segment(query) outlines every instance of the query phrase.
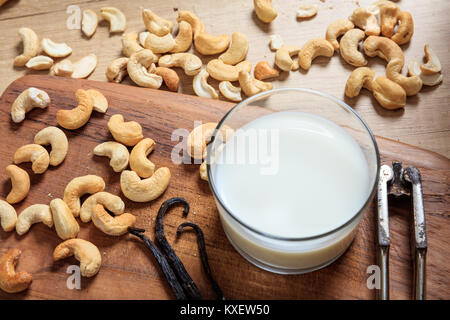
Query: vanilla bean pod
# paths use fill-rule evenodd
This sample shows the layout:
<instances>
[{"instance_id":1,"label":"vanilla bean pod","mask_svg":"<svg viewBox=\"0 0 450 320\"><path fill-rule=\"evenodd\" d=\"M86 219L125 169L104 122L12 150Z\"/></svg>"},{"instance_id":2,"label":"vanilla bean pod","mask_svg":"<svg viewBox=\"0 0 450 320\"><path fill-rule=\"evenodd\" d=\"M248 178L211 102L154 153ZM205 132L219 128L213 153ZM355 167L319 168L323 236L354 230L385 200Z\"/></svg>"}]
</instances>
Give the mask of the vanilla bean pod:
<instances>
[{"instance_id":1,"label":"vanilla bean pod","mask_svg":"<svg viewBox=\"0 0 450 320\"><path fill-rule=\"evenodd\" d=\"M158 212L155 224L155 236L157 244L158 244L178 278L188 298L198 300L202 299L201 295L197 287L185 268L183 264L167 240L164 233L164 217L167 211L176 205L181 204L184 206L183 214L184 218L189 212L189 204L184 198L172 198L165 201L161 206Z\"/></svg>"},{"instance_id":2,"label":"vanilla bean pod","mask_svg":"<svg viewBox=\"0 0 450 320\"><path fill-rule=\"evenodd\" d=\"M129 227L128 232L141 239L144 243L150 250L159 264L161 269L173 292L177 300L186 300L187 298L174 272L165 257L151 240L142 233L146 231L144 229Z\"/></svg>"},{"instance_id":3,"label":"vanilla bean pod","mask_svg":"<svg viewBox=\"0 0 450 320\"><path fill-rule=\"evenodd\" d=\"M217 300L224 300L223 292L222 291L218 284L213 277L209 264L206 249L203 232L199 226L194 223L190 222L185 222L178 226L177 233L178 238L184 230L182 230L186 227L191 227L195 231L197 238L198 245L201 261L205 272L212 286L214 291L216 294Z\"/></svg>"}]
</instances>

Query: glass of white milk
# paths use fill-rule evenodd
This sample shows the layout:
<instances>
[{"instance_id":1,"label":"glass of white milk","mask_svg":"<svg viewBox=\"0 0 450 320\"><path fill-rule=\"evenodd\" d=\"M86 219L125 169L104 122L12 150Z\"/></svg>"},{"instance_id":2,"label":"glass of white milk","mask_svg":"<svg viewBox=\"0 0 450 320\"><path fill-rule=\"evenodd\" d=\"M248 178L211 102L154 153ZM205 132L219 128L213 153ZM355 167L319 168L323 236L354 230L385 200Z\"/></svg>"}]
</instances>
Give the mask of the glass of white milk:
<instances>
[{"instance_id":1,"label":"glass of white milk","mask_svg":"<svg viewBox=\"0 0 450 320\"><path fill-rule=\"evenodd\" d=\"M339 258L347 249L356 235L358 225L375 192L379 168L379 154L375 139L367 125L353 109L337 98L314 90L294 88L267 91L251 97L235 106L220 122L208 147L207 168L209 183L217 205L224 232L236 250L251 263L268 271L285 274L301 274L323 268ZM225 140L220 134L226 126L231 127L235 132Z\"/></svg>"}]
</instances>

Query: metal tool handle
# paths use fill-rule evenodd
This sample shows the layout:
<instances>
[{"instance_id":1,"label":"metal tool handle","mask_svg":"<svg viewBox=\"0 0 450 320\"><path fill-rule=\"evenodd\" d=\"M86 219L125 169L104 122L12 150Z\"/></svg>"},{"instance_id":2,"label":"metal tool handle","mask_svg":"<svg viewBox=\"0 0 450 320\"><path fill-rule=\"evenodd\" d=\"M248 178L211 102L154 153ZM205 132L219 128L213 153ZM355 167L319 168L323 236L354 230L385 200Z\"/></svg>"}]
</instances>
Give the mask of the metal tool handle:
<instances>
[{"instance_id":1,"label":"metal tool handle","mask_svg":"<svg viewBox=\"0 0 450 320\"><path fill-rule=\"evenodd\" d=\"M380 288L378 291L378 300L389 300L389 246L379 246L378 249L378 264L380 268Z\"/></svg>"}]
</instances>

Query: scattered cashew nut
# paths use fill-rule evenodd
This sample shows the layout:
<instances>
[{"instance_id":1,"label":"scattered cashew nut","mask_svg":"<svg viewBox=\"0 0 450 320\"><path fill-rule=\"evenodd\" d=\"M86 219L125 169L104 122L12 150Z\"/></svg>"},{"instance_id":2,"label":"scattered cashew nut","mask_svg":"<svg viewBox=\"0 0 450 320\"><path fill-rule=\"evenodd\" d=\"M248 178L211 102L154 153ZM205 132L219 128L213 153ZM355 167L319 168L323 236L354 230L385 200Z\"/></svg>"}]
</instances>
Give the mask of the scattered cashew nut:
<instances>
[{"instance_id":1,"label":"scattered cashew nut","mask_svg":"<svg viewBox=\"0 0 450 320\"><path fill-rule=\"evenodd\" d=\"M43 129L36 134L34 138L34 143L40 145L51 145L51 151L49 155L49 164L53 166L57 166L63 162L67 154L68 150L68 141L66 136L64 132L60 129L56 127L51 126Z\"/></svg>"},{"instance_id":2,"label":"scattered cashew nut","mask_svg":"<svg viewBox=\"0 0 450 320\"><path fill-rule=\"evenodd\" d=\"M409 12L401 11L398 15L398 19L400 22L399 24L396 32L391 38L393 41L400 45L404 44L409 42L412 37L414 33L414 24L412 16Z\"/></svg>"},{"instance_id":3,"label":"scattered cashew nut","mask_svg":"<svg viewBox=\"0 0 450 320\"><path fill-rule=\"evenodd\" d=\"M14 59L14 66L19 67L23 67L29 60L37 55L39 50L39 39L35 32L32 29L23 27L24 28L20 28L18 32L22 40L23 46L23 53Z\"/></svg>"},{"instance_id":4,"label":"scattered cashew nut","mask_svg":"<svg viewBox=\"0 0 450 320\"><path fill-rule=\"evenodd\" d=\"M101 264L101 255L99 249L95 245L88 241L81 239L69 239L59 244L55 249L53 253L53 260L57 261L74 255L77 260L80 261L80 272L82 276L86 277L90 277L95 276L98 272L100 268Z\"/></svg>"},{"instance_id":5,"label":"scattered cashew nut","mask_svg":"<svg viewBox=\"0 0 450 320\"><path fill-rule=\"evenodd\" d=\"M125 122L123 116L120 114L114 114L110 119L107 124L109 129L115 140L127 146L133 146L143 139L142 128L139 123L133 121Z\"/></svg>"},{"instance_id":6,"label":"scattered cashew nut","mask_svg":"<svg viewBox=\"0 0 450 320\"><path fill-rule=\"evenodd\" d=\"M200 178L203 180L208 181L207 168L206 161L204 161L200 166L199 170Z\"/></svg>"},{"instance_id":7,"label":"scattered cashew nut","mask_svg":"<svg viewBox=\"0 0 450 320\"><path fill-rule=\"evenodd\" d=\"M175 40L171 34L169 33L163 36L158 36L154 34L150 33L146 38L144 48L149 49L154 53L166 53L170 51L174 48L176 44Z\"/></svg>"},{"instance_id":8,"label":"scattered cashew nut","mask_svg":"<svg viewBox=\"0 0 450 320\"><path fill-rule=\"evenodd\" d=\"M226 52L219 56L219 59L223 61L226 64L234 65L244 60L246 57L249 47L249 43L247 38L244 33L238 32L234 32L232 35L232 39L230 47L228 48Z\"/></svg>"},{"instance_id":9,"label":"scattered cashew nut","mask_svg":"<svg viewBox=\"0 0 450 320\"><path fill-rule=\"evenodd\" d=\"M187 139L187 153L194 159L200 160L205 158L207 153L207 145L210 141L217 127L217 123L213 122L209 122L200 125L194 128L190 133ZM224 125L217 134L217 137L221 139L222 141L226 141L234 134L234 130L229 127L229 126Z\"/></svg>"},{"instance_id":10,"label":"scattered cashew nut","mask_svg":"<svg viewBox=\"0 0 450 320\"><path fill-rule=\"evenodd\" d=\"M93 110L98 111L96 112L106 113L106 112L108 108L108 102L105 96L100 92L94 89L88 89L87 92L91 97L93 100Z\"/></svg>"},{"instance_id":11,"label":"scattered cashew nut","mask_svg":"<svg viewBox=\"0 0 450 320\"><path fill-rule=\"evenodd\" d=\"M275 35L271 35L270 38L269 45L271 50L274 51L275 51L281 48L284 44L284 42L280 35L276 34Z\"/></svg>"},{"instance_id":12,"label":"scattered cashew nut","mask_svg":"<svg viewBox=\"0 0 450 320\"><path fill-rule=\"evenodd\" d=\"M306 19L314 17L317 14L318 10L317 6L315 5L301 5L298 11L297 12L296 17L300 19Z\"/></svg>"},{"instance_id":13,"label":"scattered cashew nut","mask_svg":"<svg viewBox=\"0 0 450 320\"><path fill-rule=\"evenodd\" d=\"M365 66L368 62L366 58L364 57L363 53L358 50L359 45L360 41L364 39L365 35L364 31L357 29L352 29L347 31L341 39L340 44L340 53L343 59L348 63L354 66L358 67Z\"/></svg>"},{"instance_id":14,"label":"scattered cashew nut","mask_svg":"<svg viewBox=\"0 0 450 320\"><path fill-rule=\"evenodd\" d=\"M390 1L386 1L379 5L380 15L381 35L391 38L394 33L394 29L397 23L400 10L398 6Z\"/></svg>"},{"instance_id":15,"label":"scattered cashew nut","mask_svg":"<svg viewBox=\"0 0 450 320\"><path fill-rule=\"evenodd\" d=\"M375 98L380 104L384 108L391 110L402 108L406 105L406 94L403 88L399 85L386 77L381 76L372 81L373 94Z\"/></svg>"},{"instance_id":16,"label":"scattered cashew nut","mask_svg":"<svg viewBox=\"0 0 450 320\"><path fill-rule=\"evenodd\" d=\"M28 232L32 225L38 223L44 223L47 227L52 228L53 226L53 220L51 211L49 206L44 204L36 204L28 207L21 212L18 217L16 225L16 230L17 234L22 235Z\"/></svg>"},{"instance_id":17,"label":"scattered cashew nut","mask_svg":"<svg viewBox=\"0 0 450 320\"><path fill-rule=\"evenodd\" d=\"M124 170L128 165L129 160L130 156L128 149L122 144L117 142L112 141L108 141L98 145L94 148L93 153L98 156L106 156L110 158L110 165L115 172L120 172Z\"/></svg>"},{"instance_id":18,"label":"scattered cashew nut","mask_svg":"<svg viewBox=\"0 0 450 320\"><path fill-rule=\"evenodd\" d=\"M219 90L222 95L229 100L236 102L238 102L242 101L241 91L240 87L233 86L231 82L227 81L223 81L219 83Z\"/></svg>"},{"instance_id":19,"label":"scattered cashew nut","mask_svg":"<svg viewBox=\"0 0 450 320\"><path fill-rule=\"evenodd\" d=\"M101 15L103 19L107 20L110 24L110 32L112 33L125 31L126 27L126 18L122 11L114 7L105 7L100 9Z\"/></svg>"},{"instance_id":20,"label":"scattered cashew nut","mask_svg":"<svg viewBox=\"0 0 450 320\"><path fill-rule=\"evenodd\" d=\"M85 194L93 194L97 192L103 191L105 188L105 184L104 180L100 177L95 175L86 175L72 179L67 185L64 191L64 195L63 199L72 213L74 217L79 216L80 210L80 197Z\"/></svg>"},{"instance_id":21,"label":"scattered cashew nut","mask_svg":"<svg viewBox=\"0 0 450 320\"><path fill-rule=\"evenodd\" d=\"M200 19L193 13L189 11L183 10L182 10L178 12L178 16L177 20L179 24L182 20L190 24L194 35L194 39L196 37L203 32L204 32L204 25Z\"/></svg>"},{"instance_id":22,"label":"scattered cashew nut","mask_svg":"<svg viewBox=\"0 0 450 320\"><path fill-rule=\"evenodd\" d=\"M271 78L278 77L279 75L279 71L275 69L266 61L262 61L258 63L257 63L254 70L254 75L257 80L265 80Z\"/></svg>"},{"instance_id":23,"label":"scattered cashew nut","mask_svg":"<svg viewBox=\"0 0 450 320\"><path fill-rule=\"evenodd\" d=\"M346 83L345 92L345 96L352 98L358 96L362 88L365 88L372 92L372 83L375 77L375 70L365 67L359 67L354 70L349 77Z\"/></svg>"},{"instance_id":24,"label":"scattered cashew nut","mask_svg":"<svg viewBox=\"0 0 450 320\"><path fill-rule=\"evenodd\" d=\"M256 79L252 77L249 73L249 72L244 71L240 71L239 76L239 82L240 86L246 95L249 97L256 94L264 91L271 90L273 87L272 83L264 82Z\"/></svg>"},{"instance_id":25,"label":"scattered cashew nut","mask_svg":"<svg viewBox=\"0 0 450 320\"><path fill-rule=\"evenodd\" d=\"M106 71L106 75L107 79L111 82L120 83L123 79L128 73L127 70L127 66L129 59L125 57L124 57L113 60L112 62L111 62Z\"/></svg>"},{"instance_id":26,"label":"scattered cashew nut","mask_svg":"<svg viewBox=\"0 0 450 320\"><path fill-rule=\"evenodd\" d=\"M136 144L133 148L130 155L130 168L135 172L142 178L147 178L152 176L155 170L155 166L147 157L155 148L155 141L149 138L145 138Z\"/></svg>"},{"instance_id":27,"label":"scattered cashew nut","mask_svg":"<svg viewBox=\"0 0 450 320\"><path fill-rule=\"evenodd\" d=\"M338 41L337 40L338 37L345 34L345 33L354 28L354 24L348 19L340 19L333 22L327 27L326 34L326 40L327 40L331 43L335 50L339 50L340 46Z\"/></svg>"},{"instance_id":28,"label":"scattered cashew nut","mask_svg":"<svg viewBox=\"0 0 450 320\"><path fill-rule=\"evenodd\" d=\"M40 55L32 58L25 64L26 67L30 69L37 70L47 70L51 68L53 64L54 60L49 57Z\"/></svg>"},{"instance_id":29,"label":"scattered cashew nut","mask_svg":"<svg viewBox=\"0 0 450 320\"><path fill-rule=\"evenodd\" d=\"M125 170L121 173L120 182L122 192L128 199L137 202L144 202L151 201L159 197L167 188L169 184L171 175L168 167L160 167L150 178L142 179L142 181L134 171Z\"/></svg>"},{"instance_id":30,"label":"scattered cashew nut","mask_svg":"<svg viewBox=\"0 0 450 320\"><path fill-rule=\"evenodd\" d=\"M138 42L138 34L135 32L131 32L127 33L123 33L121 41L122 41L122 51L125 56L128 57L139 51L144 49Z\"/></svg>"},{"instance_id":31,"label":"scattered cashew nut","mask_svg":"<svg viewBox=\"0 0 450 320\"><path fill-rule=\"evenodd\" d=\"M163 67L156 67L154 73L162 77L163 80L167 87L170 91L176 92L178 91L179 83L180 80L178 74L173 70L169 68Z\"/></svg>"},{"instance_id":32,"label":"scattered cashew nut","mask_svg":"<svg viewBox=\"0 0 450 320\"><path fill-rule=\"evenodd\" d=\"M136 217L129 213L124 213L116 217L112 217L104 208L102 204L97 204L93 210L92 216L92 220L95 226L100 230L106 234L112 236L120 236L125 234L128 232L128 228L134 225L136 221Z\"/></svg>"},{"instance_id":33,"label":"scattered cashew nut","mask_svg":"<svg viewBox=\"0 0 450 320\"><path fill-rule=\"evenodd\" d=\"M407 77L401 74L404 63L403 59L395 58L390 60L386 67L386 77L400 85L405 91L407 96L415 95L421 90L423 83L419 76L415 76Z\"/></svg>"},{"instance_id":34,"label":"scattered cashew nut","mask_svg":"<svg viewBox=\"0 0 450 320\"><path fill-rule=\"evenodd\" d=\"M228 35L220 35L218 36L207 34L203 32L194 37L194 42L196 50L203 55L213 55L221 53L225 51L229 46L231 40Z\"/></svg>"},{"instance_id":35,"label":"scattered cashew nut","mask_svg":"<svg viewBox=\"0 0 450 320\"><path fill-rule=\"evenodd\" d=\"M88 9L83 11L81 29L84 34L89 38L94 34L97 28L98 22L97 14L92 10Z\"/></svg>"},{"instance_id":36,"label":"scattered cashew nut","mask_svg":"<svg viewBox=\"0 0 450 320\"><path fill-rule=\"evenodd\" d=\"M16 272L15 267L18 261L21 254L21 250L15 248L11 249L5 254L0 258L0 289L8 293L17 293L26 290L30 285L32 281L32 275L26 271Z\"/></svg>"},{"instance_id":37,"label":"scattered cashew nut","mask_svg":"<svg viewBox=\"0 0 450 320\"><path fill-rule=\"evenodd\" d=\"M52 75L66 77L71 77L72 74L74 70L73 64L69 59L65 59L58 62L51 67L49 74Z\"/></svg>"},{"instance_id":38,"label":"scattered cashew nut","mask_svg":"<svg viewBox=\"0 0 450 320\"><path fill-rule=\"evenodd\" d=\"M105 207L115 215L121 215L124 211L125 205L121 198L117 196L107 192L97 192L86 199L83 203L81 207L80 214L80 218L82 222L86 223L90 221L93 213L94 208L97 204L101 204Z\"/></svg>"},{"instance_id":39,"label":"scattered cashew nut","mask_svg":"<svg viewBox=\"0 0 450 320\"><path fill-rule=\"evenodd\" d=\"M78 235L79 230L79 226L67 204L62 200L57 198L50 201L50 207L52 214L53 221L57 235L63 240L74 238Z\"/></svg>"},{"instance_id":40,"label":"scattered cashew nut","mask_svg":"<svg viewBox=\"0 0 450 320\"><path fill-rule=\"evenodd\" d=\"M428 44L427 43L424 47L426 63L420 66L420 70L421 69L423 74L435 74L441 71L442 68L441 63L439 59L432 49L430 48Z\"/></svg>"},{"instance_id":41,"label":"scattered cashew nut","mask_svg":"<svg viewBox=\"0 0 450 320\"><path fill-rule=\"evenodd\" d=\"M172 53L178 53L187 51L190 47L192 43L193 35L192 28L190 24L188 22L184 21L180 21L178 25L178 33L175 39L175 46L169 51Z\"/></svg>"},{"instance_id":42,"label":"scattered cashew nut","mask_svg":"<svg viewBox=\"0 0 450 320\"><path fill-rule=\"evenodd\" d=\"M17 203L23 200L27 196L30 189L30 179L28 173L24 170L15 165L8 165L6 168L6 174L11 178L12 188L10 192L7 196L6 201L11 204Z\"/></svg>"},{"instance_id":43,"label":"scattered cashew nut","mask_svg":"<svg viewBox=\"0 0 450 320\"><path fill-rule=\"evenodd\" d=\"M257 16L262 22L269 23L273 21L277 16L278 14L276 10L273 6L272 4L272 0L254 0L254 8Z\"/></svg>"},{"instance_id":44,"label":"scattered cashew nut","mask_svg":"<svg viewBox=\"0 0 450 320\"><path fill-rule=\"evenodd\" d=\"M59 125L66 129L72 130L77 129L81 127L87 123L90 117L93 110L94 101L88 92L82 89L78 89L75 94L76 99L78 103L77 107L70 110L58 110L56 114L56 119Z\"/></svg>"},{"instance_id":45,"label":"scattered cashew nut","mask_svg":"<svg viewBox=\"0 0 450 320\"><path fill-rule=\"evenodd\" d=\"M300 48L296 46L286 45L285 45L276 51L275 58L275 63L281 70L285 71L289 71L293 70L294 66L294 60L290 57L297 54L300 52Z\"/></svg>"},{"instance_id":46,"label":"scattered cashew nut","mask_svg":"<svg viewBox=\"0 0 450 320\"><path fill-rule=\"evenodd\" d=\"M377 37L380 33L380 27L377 20L376 16L368 10L364 8L359 7L354 10L352 14L349 18L350 21L354 23L354 25L364 30L366 35L370 36L372 35Z\"/></svg>"},{"instance_id":47,"label":"scattered cashew nut","mask_svg":"<svg viewBox=\"0 0 450 320\"><path fill-rule=\"evenodd\" d=\"M72 53L72 49L65 43L56 43L49 39L49 38L45 38L41 40L41 45L45 53L51 57L59 58L68 56Z\"/></svg>"},{"instance_id":48,"label":"scattered cashew nut","mask_svg":"<svg viewBox=\"0 0 450 320\"><path fill-rule=\"evenodd\" d=\"M128 74L133 81L138 85L142 87L157 89L161 86L162 82L162 77L158 75L152 73L147 70L152 66L155 61L155 56L151 50L145 49L134 53L129 59L127 65L127 70Z\"/></svg>"},{"instance_id":49,"label":"scattered cashew nut","mask_svg":"<svg viewBox=\"0 0 450 320\"><path fill-rule=\"evenodd\" d=\"M147 9L143 9L142 12L142 18L146 28L149 32L156 35L160 37L164 36L172 32L173 26L174 28L174 23L163 18L162 18L151 11L151 10Z\"/></svg>"},{"instance_id":50,"label":"scattered cashew nut","mask_svg":"<svg viewBox=\"0 0 450 320\"><path fill-rule=\"evenodd\" d=\"M18 123L22 122L25 118L25 114L34 108L39 108L43 109L47 107L50 102L50 99L48 95L45 91L32 87L25 90L17 97L12 106L11 111L11 117L14 123Z\"/></svg>"},{"instance_id":51,"label":"scattered cashew nut","mask_svg":"<svg viewBox=\"0 0 450 320\"><path fill-rule=\"evenodd\" d=\"M0 220L2 229L6 232L10 232L11 231L15 228L17 220L17 215L16 211L13 206L12 206L7 202L3 200L0 200Z\"/></svg>"},{"instance_id":52,"label":"scattered cashew nut","mask_svg":"<svg viewBox=\"0 0 450 320\"><path fill-rule=\"evenodd\" d=\"M14 157L14 163L19 164L25 162L32 162L32 169L35 174L40 174L44 173L47 169L49 164L49 154L45 148L38 144L28 144L21 147L15 152Z\"/></svg>"},{"instance_id":53,"label":"scattered cashew nut","mask_svg":"<svg viewBox=\"0 0 450 320\"><path fill-rule=\"evenodd\" d=\"M408 74L411 76L418 76L422 79L423 85L432 86L434 86L442 82L443 78L443 74L437 73L430 75L423 74L419 64L417 61L413 60L409 62L408 63Z\"/></svg>"},{"instance_id":54,"label":"scattered cashew nut","mask_svg":"<svg viewBox=\"0 0 450 320\"><path fill-rule=\"evenodd\" d=\"M180 67L184 69L185 74L189 76L193 76L197 74L201 71L202 66L202 62L199 57L193 54L189 53L177 53L163 56L159 59L158 64L161 67Z\"/></svg>"},{"instance_id":55,"label":"scattered cashew nut","mask_svg":"<svg viewBox=\"0 0 450 320\"><path fill-rule=\"evenodd\" d=\"M404 62L404 55L402 50L399 45L390 39L385 37L373 36L369 36L364 42L363 46L365 54L371 57L377 56L387 61L388 62L395 58L397 58Z\"/></svg>"},{"instance_id":56,"label":"scattered cashew nut","mask_svg":"<svg viewBox=\"0 0 450 320\"><path fill-rule=\"evenodd\" d=\"M319 56L332 57L334 52L334 48L331 43L324 39L318 38L307 41L301 49L299 53L299 63L300 67L307 71L310 67L312 62L315 58Z\"/></svg>"},{"instance_id":57,"label":"scattered cashew nut","mask_svg":"<svg viewBox=\"0 0 450 320\"><path fill-rule=\"evenodd\" d=\"M193 89L196 95L200 97L208 98L213 99L218 99L218 94L216 90L210 85L207 82L208 76L209 78L209 73L204 69L202 69L195 77L194 75L193 84Z\"/></svg>"},{"instance_id":58,"label":"scattered cashew nut","mask_svg":"<svg viewBox=\"0 0 450 320\"><path fill-rule=\"evenodd\" d=\"M71 77L77 79L87 78L95 69L97 65L97 56L94 54L90 54L85 56L73 64L73 72L71 76Z\"/></svg>"},{"instance_id":59,"label":"scattered cashew nut","mask_svg":"<svg viewBox=\"0 0 450 320\"><path fill-rule=\"evenodd\" d=\"M215 79L221 81L237 81L239 77L239 72L242 71L251 72L252 65L249 61L245 60L241 62L234 66L226 64L221 60L217 59L212 59L207 65L206 69L210 76Z\"/></svg>"}]
</instances>

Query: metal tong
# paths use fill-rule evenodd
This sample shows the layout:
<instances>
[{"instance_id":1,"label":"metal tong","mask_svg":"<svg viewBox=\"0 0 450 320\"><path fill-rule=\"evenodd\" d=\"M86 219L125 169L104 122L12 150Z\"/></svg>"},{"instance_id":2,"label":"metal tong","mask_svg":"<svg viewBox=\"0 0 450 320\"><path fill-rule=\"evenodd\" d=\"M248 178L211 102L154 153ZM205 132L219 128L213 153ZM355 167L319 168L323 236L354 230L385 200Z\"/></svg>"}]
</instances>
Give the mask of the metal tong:
<instances>
[{"instance_id":1,"label":"metal tong","mask_svg":"<svg viewBox=\"0 0 450 320\"><path fill-rule=\"evenodd\" d=\"M380 287L378 291L378 299L383 300L389 300L389 253L390 241L389 224L388 195L393 195L394 197L407 196L411 198L412 205L411 230L411 252L414 252L413 267L414 272L413 285L413 298L416 300L425 300L425 272L427 245L421 179L420 171L416 168L411 166L403 170L401 162L393 162L391 167L387 165L381 165L378 187L378 262L380 269L381 276Z\"/></svg>"}]
</instances>

